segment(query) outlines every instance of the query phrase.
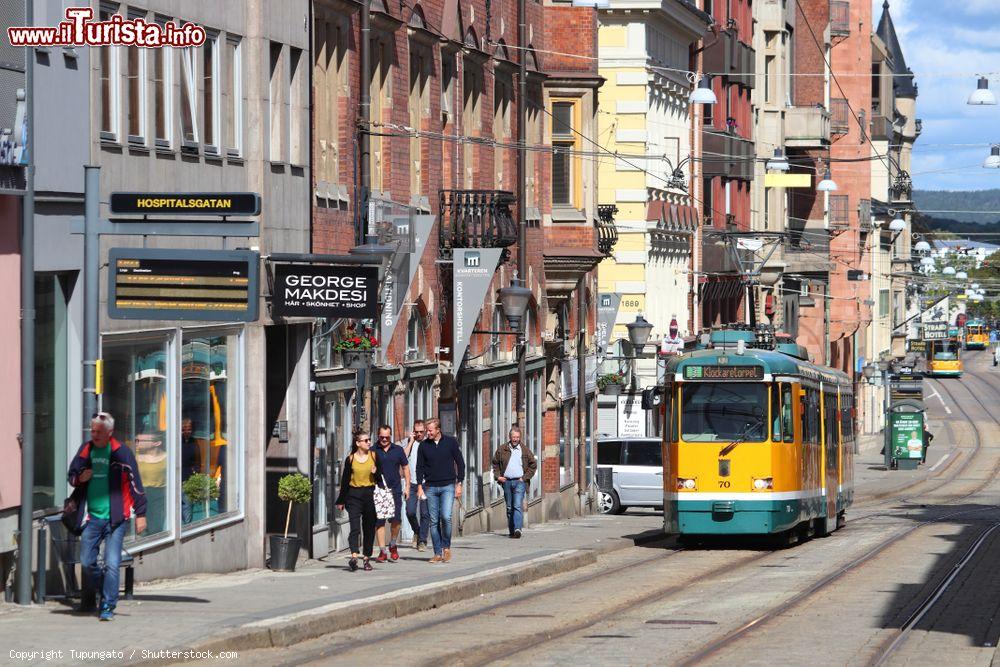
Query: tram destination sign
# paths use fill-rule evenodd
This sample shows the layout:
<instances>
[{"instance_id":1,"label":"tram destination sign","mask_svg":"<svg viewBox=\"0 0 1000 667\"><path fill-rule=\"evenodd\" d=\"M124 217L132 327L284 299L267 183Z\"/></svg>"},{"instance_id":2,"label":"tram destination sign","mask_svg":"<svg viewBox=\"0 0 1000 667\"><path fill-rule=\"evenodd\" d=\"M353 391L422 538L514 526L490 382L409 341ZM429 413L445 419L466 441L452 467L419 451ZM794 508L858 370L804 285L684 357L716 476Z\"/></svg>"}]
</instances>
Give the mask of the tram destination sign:
<instances>
[{"instance_id":1,"label":"tram destination sign","mask_svg":"<svg viewBox=\"0 0 1000 667\"><path fill-rule=\"evenodd\" d=\"M283 317L322 317L331 318L344 317L353 319L374 318L378 317L378 268L373 266L353 265L309 265L275 264L274 269L274 284L271 304L272 315Z\"/></svg>"},{"instance_id":2,"label":"tram destination sign","mask_svg":"<svg viewBox=\"0 0 1000 667\"><path fill-rule=\"evenodd\" d=\"M685 367L683 376L685 380L726 380L759 381L764 379L765 374L763 366L756 365L738 366L708 365L690 365Z\"/></svg>"},{"instance_id":3,"label":"tram destination sign","mask_svg":"<svg viewBox=\"0 0 1000 667\"><path fill-rule=\"evenodd\" d=\"M229 321L256 321L258 312L258 273L259 255L252 251L176 250L160 249L113 248L109 250L108 313L112 319Z\"/></svg>"},{"instance_id":4,"label":"tram destination sign","mask_svg":"<svg viewBox=\"0 0 1000 667\"><path fill-rule=\"evenodd\" d=\"M111 194L110 207L111 214L128 215L170 215L229 216L255 216L260 214L261 206L261 197L256 193L149 193L117 192Z\"/></svg>"}]
</instances>

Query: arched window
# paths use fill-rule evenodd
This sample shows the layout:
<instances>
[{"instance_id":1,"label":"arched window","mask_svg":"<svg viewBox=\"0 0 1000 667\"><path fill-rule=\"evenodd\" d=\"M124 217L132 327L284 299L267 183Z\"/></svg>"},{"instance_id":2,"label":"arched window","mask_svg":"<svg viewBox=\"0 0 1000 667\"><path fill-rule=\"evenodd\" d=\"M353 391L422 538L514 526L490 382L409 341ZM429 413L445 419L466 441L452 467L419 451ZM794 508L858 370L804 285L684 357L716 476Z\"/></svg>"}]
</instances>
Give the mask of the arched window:
<instances>
[{"instance_id":1,"label":"arched window","mask_svg":"<svg viewBox=\"0 0 1000 667\"><path fill-rule=\"evenodd\" d=\"M411 308L409 319L407 325L407 332L405 358L408 361L420 360L425 358L424 332L420 317L416 308Z\"/></svg>"}]
</instances>

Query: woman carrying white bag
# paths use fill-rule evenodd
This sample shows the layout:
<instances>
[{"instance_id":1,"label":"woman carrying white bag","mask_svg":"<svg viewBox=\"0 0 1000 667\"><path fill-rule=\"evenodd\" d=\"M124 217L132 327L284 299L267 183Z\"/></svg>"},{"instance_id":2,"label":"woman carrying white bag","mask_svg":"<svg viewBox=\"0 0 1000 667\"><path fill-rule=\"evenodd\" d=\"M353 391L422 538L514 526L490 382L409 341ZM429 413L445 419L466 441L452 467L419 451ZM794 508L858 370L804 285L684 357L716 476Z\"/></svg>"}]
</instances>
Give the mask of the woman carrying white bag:
<instances>
[{"instance_id":1,"label":"woman carrying white bag","mask_svg":"<svg viewBox=\"0 0 1000 667\"><path fill-rule=\"evenodd\" d=\"M371 438L367 433L355 431L351 452L345 460L340 485L340 490L336 503L339 510L347 509L350 524L349 545L352 553L348 564L351 571L357 571L361 540L363 536L363 570L370 571L374 569L370 562L373 552L377 519L391 517L394 512L394 502L391 492L386 488L379 457L372 448Z\"/></svg>"}]
</instances>

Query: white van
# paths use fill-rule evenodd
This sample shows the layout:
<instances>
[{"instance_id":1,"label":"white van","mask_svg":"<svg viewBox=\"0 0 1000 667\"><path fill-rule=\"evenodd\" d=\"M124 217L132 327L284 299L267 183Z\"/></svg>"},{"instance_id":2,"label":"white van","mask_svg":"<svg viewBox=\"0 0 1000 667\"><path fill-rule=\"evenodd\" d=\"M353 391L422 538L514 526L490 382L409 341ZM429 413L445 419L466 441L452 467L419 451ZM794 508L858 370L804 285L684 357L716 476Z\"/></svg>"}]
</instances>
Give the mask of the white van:
<instances>
[{"instance_id":1,"label":"white van","mask_svg":"<svg viewBox=\"0 0 1000 667\"><path fill-rule=\"evenodd\" d=\"M597 481L599 489L599 508L602 513L620 514L630 507L653 507L662 509L664 493L661 443L658 438L605 438L597 441Z\"/></svg>"}]
</instances>

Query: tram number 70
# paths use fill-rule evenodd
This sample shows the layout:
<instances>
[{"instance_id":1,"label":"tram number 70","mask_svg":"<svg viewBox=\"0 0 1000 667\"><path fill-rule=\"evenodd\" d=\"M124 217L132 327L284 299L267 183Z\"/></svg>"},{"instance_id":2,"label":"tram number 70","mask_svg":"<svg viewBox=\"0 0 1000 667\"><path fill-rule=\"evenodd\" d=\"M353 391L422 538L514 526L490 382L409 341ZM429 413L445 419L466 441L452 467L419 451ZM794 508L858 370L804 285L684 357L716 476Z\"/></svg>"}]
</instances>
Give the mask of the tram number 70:
<instances>
[{"instance_id":1,"label":"tram number 70","mask_svg":"<svg viewBox=\"0 0 1000 667\"><path fill-rule=\"evenodd\" d=\"M730 481L726 480L721 480L717 483L719 484L719 488L730 488Z\"/></svg>"}]
</instances>

